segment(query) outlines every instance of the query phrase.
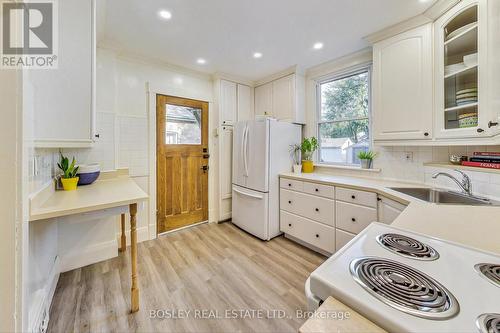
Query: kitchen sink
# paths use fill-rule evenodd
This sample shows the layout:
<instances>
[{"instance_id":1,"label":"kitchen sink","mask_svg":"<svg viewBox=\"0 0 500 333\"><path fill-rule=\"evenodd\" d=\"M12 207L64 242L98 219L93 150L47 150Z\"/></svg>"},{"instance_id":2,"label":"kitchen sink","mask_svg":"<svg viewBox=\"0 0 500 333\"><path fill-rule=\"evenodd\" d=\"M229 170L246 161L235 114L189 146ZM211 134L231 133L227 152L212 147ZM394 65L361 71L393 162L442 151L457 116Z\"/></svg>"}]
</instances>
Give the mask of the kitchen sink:
<instances>
[{"instance_id":1,"label":"kitchen sink","mask_svg":"<svg viewBox=\"0 0 500 333\"><path fill-rule=\"evenodd\" d=\"M428 188L390 188L393 190L416 198L425 201L438 204L452 204L461 205L484 206L500 206L500 202L493 201L485 198L470 196L456 192L449 191L445 190Z\"/></svg>"}]
</instances>

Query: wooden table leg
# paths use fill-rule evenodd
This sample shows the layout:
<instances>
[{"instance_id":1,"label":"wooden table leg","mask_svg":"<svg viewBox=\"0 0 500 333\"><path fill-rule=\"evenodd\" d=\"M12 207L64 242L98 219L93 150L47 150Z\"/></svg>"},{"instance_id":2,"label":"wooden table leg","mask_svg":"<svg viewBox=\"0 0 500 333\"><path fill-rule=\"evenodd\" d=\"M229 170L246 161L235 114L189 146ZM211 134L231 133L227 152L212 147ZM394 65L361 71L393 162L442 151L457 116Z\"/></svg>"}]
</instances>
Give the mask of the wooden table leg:
<instances>
[{"instance_id":1,"label":"wooden table leg","mask_svg":"<svg viewBox=\"0 0 500 333\"><path fill-rule=\"evenodd\" d=\"M125 252L126 250L126 243L125 224L125 218L126 218L125 214L121 214L121 245L119 249L120 252Z\"/></svg>"},{"instance_id":2,"label":"wooden table leg","mask_svg":"<svg viewBox=\"0 0 500 333\"><path fill-rule=\"evenodd\" d=\"M130 218L131 248L131 277L132 281L131 292L131 312L137 312L139 309L139 291L137 277L137 235L136 224L137 204L130 204Z\"/></svg>"}]
</instances>

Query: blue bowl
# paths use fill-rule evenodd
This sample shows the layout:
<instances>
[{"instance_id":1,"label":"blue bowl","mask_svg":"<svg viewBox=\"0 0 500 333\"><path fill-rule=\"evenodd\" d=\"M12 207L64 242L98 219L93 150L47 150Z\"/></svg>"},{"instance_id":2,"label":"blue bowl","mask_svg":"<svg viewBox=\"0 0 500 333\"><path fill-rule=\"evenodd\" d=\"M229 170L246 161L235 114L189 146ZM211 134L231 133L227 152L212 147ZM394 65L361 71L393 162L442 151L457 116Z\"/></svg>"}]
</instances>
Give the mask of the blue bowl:
<instances>
[{"instance_id":1,"label":"blue bowl","mask_svg":"<svg viewBox=\"0 0 500 333\"><path fill-rule=\"evenodd\" d=\"M95 171L97 172L85 173L81 173L77 175L79 178L78 186L79 185L89 185L96 181L98 178L100 174L100 171Z\"/></svg>"}]
</instances>

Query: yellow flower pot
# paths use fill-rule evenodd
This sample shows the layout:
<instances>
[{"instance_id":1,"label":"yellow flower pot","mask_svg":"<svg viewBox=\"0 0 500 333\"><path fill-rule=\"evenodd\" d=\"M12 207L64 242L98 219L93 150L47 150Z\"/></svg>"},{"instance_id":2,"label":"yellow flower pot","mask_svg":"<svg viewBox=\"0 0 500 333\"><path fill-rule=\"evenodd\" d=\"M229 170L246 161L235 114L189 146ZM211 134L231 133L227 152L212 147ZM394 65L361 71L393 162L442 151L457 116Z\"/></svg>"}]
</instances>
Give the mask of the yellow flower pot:
<instances>
[{"instance_id":1,"label":"yellow flower pot","mask_svg":"<svg viewBox=\"0 0 500 333\"><path fill-rule=\"evenodd\" d=\"M314 166L313 161L305 160L303 160L302 163L302 172L305 173L313 173L314 169Z\"/></svg>"},{"instance_id":2,"label":"yellow flower pot","mask_svg":"<svg viewBox=\"0 0 500 333\"><path fill-rule=\"evenodd\" d=\"M65 191L69 191L76 190L79 179L79 177L75 177L73 178L67 178L69 179L61 178L61 180L62 184Z\"/></svg>"}]
</instances>

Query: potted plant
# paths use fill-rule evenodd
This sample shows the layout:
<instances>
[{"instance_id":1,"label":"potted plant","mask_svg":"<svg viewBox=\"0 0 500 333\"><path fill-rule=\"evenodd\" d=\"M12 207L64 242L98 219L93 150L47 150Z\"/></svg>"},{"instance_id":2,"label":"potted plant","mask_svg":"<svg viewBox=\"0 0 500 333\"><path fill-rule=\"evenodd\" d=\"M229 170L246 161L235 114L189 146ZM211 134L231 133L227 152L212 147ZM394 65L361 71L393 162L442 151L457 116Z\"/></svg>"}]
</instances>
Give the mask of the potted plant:
<instances>
[{"instance_id":1,"label":"potted plant","mask_svg":"<svg viewBox=\"0 0 500 333\"><path fill-rule=\"evenodd\" d=\"M293 161L293 172L297 174L300 174L301 172L302 166L300 163L300 158L301 146L297 144L295 144L290 146L290 151Z\"/></svg>"},{"instance_id":2,"label":"potted plant","mask_svg":"<svg viewBox=\"0 0 500 333\"><path fill-rule=\"evenodd\" d=\"M78 171L79 167L74 167L76 162L74 156L70 165L68 157L63 156L60 151L60 162L57 164L59 168L63 173L61 176L61 182L65 191L76 190L79 179L80 178L76 176Z\"/></svg>"},{"instance_id":3,"label":"potted plant","mask_svg":"<svg viewBox=\"0 0 500 333\"><path fill-rule=\"evenodd\" d=\"M378 154L372 151L359 151L357 155L361 162L361 167L364 169L370 169L372 168L373 160L376 156Z\"/></svg>"},{"instance_id":4,"label":"potted plant","mask_svg":"<svg viewBox=\"0 0 500 333\"><path fill-rule=\"evenodd\" d=\"M316 138L314 137L310 137L312 138L304 138L304 139L301 145L302 159L302 171L305 173L311 173L314 171L314 167L312 159L313 157L314 152L318 149L318 142Z\"/></svg>"}]
</instances>

